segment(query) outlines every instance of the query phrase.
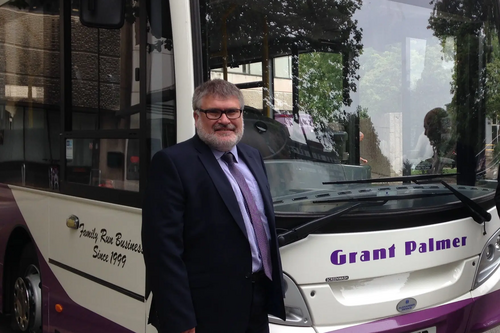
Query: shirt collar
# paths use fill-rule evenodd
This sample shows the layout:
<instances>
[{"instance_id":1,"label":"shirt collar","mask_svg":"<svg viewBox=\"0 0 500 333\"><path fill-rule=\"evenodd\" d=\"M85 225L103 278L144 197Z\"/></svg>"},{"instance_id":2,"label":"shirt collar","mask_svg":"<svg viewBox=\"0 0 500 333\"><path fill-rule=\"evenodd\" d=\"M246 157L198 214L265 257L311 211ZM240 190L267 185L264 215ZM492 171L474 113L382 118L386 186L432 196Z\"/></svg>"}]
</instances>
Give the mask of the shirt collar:
<instances>
[{"instance_id":1,"label":"shirt collar","mask_svg":"<svg viewBox=\"0 0 500 333\"><path fill-rule=\"evenodd\" d=\"M222 152L211 148L212 151L217 160L221 159L221 157L227 152ZM238 151L236 146L235 146L228 152L231 152L233 155L235 159L235 161L237 164L239 159L238 156Z\"/></svg>"}]
</instances>

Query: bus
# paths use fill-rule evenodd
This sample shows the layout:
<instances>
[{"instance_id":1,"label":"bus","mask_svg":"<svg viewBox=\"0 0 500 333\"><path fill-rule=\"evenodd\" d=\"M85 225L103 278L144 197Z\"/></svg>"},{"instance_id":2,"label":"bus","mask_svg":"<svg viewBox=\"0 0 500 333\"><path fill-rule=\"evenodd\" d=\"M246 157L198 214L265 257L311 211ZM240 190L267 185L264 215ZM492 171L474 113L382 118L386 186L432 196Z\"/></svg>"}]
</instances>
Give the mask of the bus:
<instances>
[{"instance_id":1,"label":"bus","mask_svg":"<svg viewBox=\"0 0 500 333\"><path fill-rule=\"evenodd\" d=\"M498 0L146 0L0 0L0 313L11 319L14 330L33 333L102 332L157 332L147 318L152 299L146 282L141 240L141 203L151 157L158 151L195 135L190 98L197 85L217 77L235 83L245 96L243 141L259 150L264 159L273 198L286 288L286 321L270 316L271 333L347 333L390 332L434 333L483 332L500 324L500 221L495 198L498 185L500 97L500 4Z\"/></svg>"}]
</instances>

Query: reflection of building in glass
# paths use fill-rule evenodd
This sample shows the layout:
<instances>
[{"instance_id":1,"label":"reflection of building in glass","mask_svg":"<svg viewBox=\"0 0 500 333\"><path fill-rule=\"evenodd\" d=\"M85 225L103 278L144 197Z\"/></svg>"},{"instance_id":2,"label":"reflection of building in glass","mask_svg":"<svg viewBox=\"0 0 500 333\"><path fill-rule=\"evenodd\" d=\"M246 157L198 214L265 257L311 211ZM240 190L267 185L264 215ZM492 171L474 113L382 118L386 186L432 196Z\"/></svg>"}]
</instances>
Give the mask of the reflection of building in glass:
<instances>
[{"instance_id":1,"label":"reflection of building in glass","mask_svg":"<svg viewBox=\"0 0 500 333\"><path fill-rule=\"evenodd\" d=\"M291 57L280 57L273 60L275 76L273 84L274 90L274 108L276 111L285 110L289 111L293 109L292 96L292 86ZM236 84L253 82L262 80L262 62L246 64L233 68L228 68L228 81L232 82ZM244 95L246 104L257 109L262 109L263 105L263 95L262 88L252 88L242 90ZM211 78L223 78L222 70L217 69L212 71Z\"/></svg>"},{"instance_id":2,"label":"reflection of building in glass","mask_svg":"<svg viewBox=\"0 0 500 333\"><path fill-rule=\"evenodd\" d=\"M19 178L12 181L38 187L56 189L54 172L61 161L59 148L61 87L60 24L60 13L47 13L41 8L21 9L7 3L0 7L0 129L4 134L4 144L0 146L0 162L5 170L0 170L0 177L14 175ZM71 109L72 130L121 129L139 128L139 108L133 108L139 104L139 84L132 75L139 56L139 45L135 41L134 25L128 23L120 30L95 29L82 26L76 10L71 21L71 57L71 82L72 86L71 107L66 104L68 115ZM68 177L82 180L89 185L92 170L98 170L103 179L107 178L115 180L115 184L128 183L120 187L135 190L139 186L128 181L126 170L133 165L129 157L137 156L136 152L127 152L133 145L127 139L105 140L86 139L75 141L71 157L68 161ZM119 156L121 161L112 164L112 156ZM26 169L26 176L20 177L21 165Z\"/></svg>"}]
</instances>

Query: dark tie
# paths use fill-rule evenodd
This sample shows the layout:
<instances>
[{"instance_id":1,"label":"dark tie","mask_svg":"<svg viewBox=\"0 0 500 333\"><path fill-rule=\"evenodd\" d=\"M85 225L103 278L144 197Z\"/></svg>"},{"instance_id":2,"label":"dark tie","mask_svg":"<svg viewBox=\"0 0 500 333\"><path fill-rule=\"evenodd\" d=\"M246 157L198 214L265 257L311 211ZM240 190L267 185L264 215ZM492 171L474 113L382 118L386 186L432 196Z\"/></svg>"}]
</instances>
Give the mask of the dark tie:
<instances>
[{"instance_id":1,"label":"dark tie","mask_svg":"<svg viewBox=\"0 0 500 333\"><path fill-rule=\"evenodd\" d=\"M260 249L264 272L269 279L272 280L272 268L269 251L269 243L262 220L260 217L258 209L254 200L252 194L244 177L241 173L235 166L235 160L232 153L226 153L221 157L227 164L231 173L234 177L238 184L245 200L247 209L255 232L258 248Z\"/></svg>"}]
</instances>

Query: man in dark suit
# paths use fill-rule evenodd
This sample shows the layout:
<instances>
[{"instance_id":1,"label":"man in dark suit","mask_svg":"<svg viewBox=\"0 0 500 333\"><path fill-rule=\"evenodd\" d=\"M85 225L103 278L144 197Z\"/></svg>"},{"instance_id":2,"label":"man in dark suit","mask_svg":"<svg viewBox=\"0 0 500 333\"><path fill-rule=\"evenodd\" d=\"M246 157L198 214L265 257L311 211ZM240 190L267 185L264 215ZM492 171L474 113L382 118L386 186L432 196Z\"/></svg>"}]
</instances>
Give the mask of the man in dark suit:
<instances>
[{"instance_id":1,"label":"man in dark suit","mask_svg":"<svg viewBox=\"0 0 500 333\"><path fill-rule=\"evenodd\" d=\"M244 131L242 111L244 102L241 92L235 85L223 80L214 80L206 82L195 90L193 97L194 116L197 133L193 138L158 152L153 158L143 208L142 242L148 283L153 295L150 320L158 329L160 333L262 333L269 332L268 313L285 319L283 297L281 264L278 249L272 200L262 157L255 148L239 143Z\"/></svg>"}]
</instances>

